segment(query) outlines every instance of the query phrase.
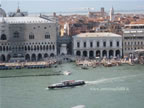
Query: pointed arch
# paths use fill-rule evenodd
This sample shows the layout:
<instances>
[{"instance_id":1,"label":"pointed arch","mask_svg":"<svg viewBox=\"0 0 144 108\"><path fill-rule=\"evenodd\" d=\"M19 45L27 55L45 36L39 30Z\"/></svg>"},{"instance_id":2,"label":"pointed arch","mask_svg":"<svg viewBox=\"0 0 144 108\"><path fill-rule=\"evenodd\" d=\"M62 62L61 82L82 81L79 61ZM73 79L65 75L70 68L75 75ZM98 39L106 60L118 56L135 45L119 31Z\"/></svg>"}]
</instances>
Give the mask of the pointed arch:
<instances>
[{"instance_id":1,"label":"pointed arch","mask_svg":"<svg viewBox=\"0 0 144 108\"><path fill-rule=\"evenodd\" d=\"M37 49L39 52L39 46L37 44Z\"/></svg>"},{"instance_id":2,"label":"pointed arch","mask_svg":"<svg viewBox=\"0 0 144 108\"><path fill-rule=\"evenodd\" d=\"M25 55L25 60L30 61L30 55L28 54Z\"/></svg>"},{"instance_id":3,"label":"pointed arch","mask_svg":"<svg viewBox=\"0 0 144 108\"><path fill-rule=\"evenodd\" d=\"M36 60L41 61L42 59L42 54L40 52L38 55L38 59Z\"/></svg>"},{"instance_id":4,"label":"pointed arch","mask_svg":"<svg viewBox=\"0 0 144 108\"><path fill-rule=\"evenodd\" d=\"M48 54L46 52L44 55L44 58L47 58L48 56Z\"/></svg>"},{"instance_id":5,"label":"pointed arch","mask_svg":"<svg viewBox=\"0 0 144 108\"><path fill-rule=\"evenodd\" d=\"M7 40L7 36L4 34L1 35L1 40Z\"/></svg>"},{"instance_id":6,"label":"pointed arch","mask_svg":"<svg viewBox=\"0 0 144 108\"><path fill-rule=\"evenodd\" d=\"M81 56L81 52L79 50L76 52L76 56Z\"/></svg>"},{"instance_id":7,"label":"pointed arch","mask_svg":"<svg viewBox=\"0 0 144 108\"><path fill-rule=\"evenodd\" d=\"M32 54L31 59L32 61L36 61L36 54Z\"/></svg>"},{"instance_id":8,"label":"pointed arch","mask_svg":"<svg viewBox=\"0 0 144 108\"><path fill-rule=\"evenodd\" d=\"M47 51L49 48L47 44L46 49Z\"/></svg>"}]
</instances>

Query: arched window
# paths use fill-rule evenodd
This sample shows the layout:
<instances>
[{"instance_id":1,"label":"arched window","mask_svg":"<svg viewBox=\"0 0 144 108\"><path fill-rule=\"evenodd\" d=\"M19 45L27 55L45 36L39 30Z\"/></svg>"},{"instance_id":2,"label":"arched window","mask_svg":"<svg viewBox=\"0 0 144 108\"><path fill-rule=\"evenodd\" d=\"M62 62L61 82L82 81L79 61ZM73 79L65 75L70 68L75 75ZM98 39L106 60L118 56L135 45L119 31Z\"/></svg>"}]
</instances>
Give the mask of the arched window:
<instances>
[{"instance_id":1,"label":"arched window","mask_svg":"<svg viewBox=\"0 0 144 108\"><path fill-rule=\"evenodd\" d=\"M51 44L49 47L50 51L51 49Z\"/></svg>"},{"instance_id":2,"label":"arched window","mask_svg":"<svg viewBox=\"0 0 144 108\"><path fill-rule=\"evenodd\" d=\"M37 50L39 50L39 46L37 46Z\"/></svg>"},{"instance_id":3,"label":"arched window","mask_svg":"<svg viewBox=\"0 0 144 108\"><path fill-rule=\"evenodd\" d=\"M40 45L40 50L42 50L42 45Z\"/></svg>"},{"instance_id":4,"label":"arched window","mask_svg":"<svg viewBox=\"0 0 144 108\"><path fill-rule=\"evenodd\" d=\"M47 32L46 31L45 38L46 39L50 39L50 34Z\"/></svg>"},{"instance_id":5,"label":"arched window","mask_svg":"<svg viewBox=\"0 0 144 108\"><path fill-rule=\"evenodd\" d=\"M0 51L2 51L2 47L0 45Z\"/></svg>"},{"instance_id":6,"label":"arched window","mask_svg":"<svg viewBox=\"0 0 144 108\"><path fill-rule=\"evenodd\" d=\"M47 51L49 49L47 44L46 49Z\"/></svg>"},{"instance_id":7,"label":"arched window","mask_svg":"<svg viewBox=\"0 0 144 108\"><path fill-rule=\"evenodd\" d=\"M30 46L28 46L28 51L30 51Z\"/></svg>"},{"instance_id":8,"label":"arched window","mask_svg":"<svg viewBox=\"0 0 144 108\"><path fill-rule=\"evenodd\" d=\"M6 40L7 38L5 34L2 34L1 36L1 40Z\"/></svg>"},{"instance_id":9,"label":"arched window","mask_svg":"<svg viewBox=\"0 0 144 108\"><path fill-rule=\"evenodd\" d=\"M27 46L25 46L25 51L27 51Z\"/></svg>"},{"instance_id":10,"label":"arched window","mask_svg":"<svg viewBox=\"0 0 144 108\"><path fill-rule=\"evenodd\" d=\"M43 50L45 50L45 46L43 46Z\"/></svg>"},{"instance_id":11,"label":"arched window","mask_svg":"<svg viewBox=\"0 0 144 108\"><path fill-rule=\"evenodd\" d=\"M53 50L55 50L55 46L53 44Z\"/></svg>"},{"instance_id":12,"label":"arched window","mask_svg":"<svg viewBox=\"0 0 144 108\"><path fill-rule=\"evenodd\" d=\"M34 46L34 50L36 51L36 46Z\"/></svg>"},{"instance_id":13,"label":"arched window","mask_svg":"<svg viewBox=\"0 0 144 108\"><path fill-rule=\"evenodd\" d=\"M17 32L14 32L13 37L15 38L19 38L19 32L15 31Z\"/></svg>"},{"instance_id":14,"label":"arched window","mask_svg":"<svg viewBox=\"0 0 144 108\"><path fill-rule=\"evenodd\" d=\"M32 33L29 34L29 39L34 39L34 34Z\"/></svg>"}]
</instances>

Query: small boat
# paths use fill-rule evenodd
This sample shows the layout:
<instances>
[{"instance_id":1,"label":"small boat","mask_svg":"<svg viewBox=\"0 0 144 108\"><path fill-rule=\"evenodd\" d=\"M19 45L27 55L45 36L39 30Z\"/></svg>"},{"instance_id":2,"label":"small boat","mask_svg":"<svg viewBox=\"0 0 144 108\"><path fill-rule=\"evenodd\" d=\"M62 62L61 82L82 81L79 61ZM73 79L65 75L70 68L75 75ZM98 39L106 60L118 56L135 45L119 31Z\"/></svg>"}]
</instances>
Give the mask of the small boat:
<instances>
[{"instance_id":1,"label":"small boat","mask_svg":"<svg viewBox=\"0 0 144 108\"><path fill-rule=\"evenodd\" d=\"M69 81L64 81L60 83L53 84L47 87L50 89L60 88L69 87L73 87L78 86L85 85L85 81L81 80L75 80L77 81L73 80L67 80Z\"/></svg>"},{"instance_id":2,"label":"small boat","mask_svg":"<svg viewBox=\"0 0 144 108\"><path fill-rule=\"evenodd\" d=\"M72 107L73 108L85 108L85 105L80 105Z\"/></svg>"},{"instance_id":3,"label":"small boat","mask_svg":"<svg viewBox=\"0 0 144 108\"><path fill-rule=\"evenodd\" d=\"M67 71L64 71L63 74L66 75L71 75L71 72Z\"/></svg>"}]
</instances>

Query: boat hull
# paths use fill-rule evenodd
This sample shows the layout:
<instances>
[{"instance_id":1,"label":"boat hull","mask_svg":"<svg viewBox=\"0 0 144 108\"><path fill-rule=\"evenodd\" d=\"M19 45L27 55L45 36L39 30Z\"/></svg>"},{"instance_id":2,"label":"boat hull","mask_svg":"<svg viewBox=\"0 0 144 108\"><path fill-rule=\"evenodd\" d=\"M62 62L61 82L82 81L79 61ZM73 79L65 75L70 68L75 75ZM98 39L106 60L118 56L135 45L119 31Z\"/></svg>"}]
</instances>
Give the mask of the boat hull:
<instances>
[{"instance_id":1,"label":"boat hull","mask_svg":"<svg viewBox=\"0 0 144 108\"><path fill-rule=\"evenodd\" d=\"M76 82L71 84L65 85L61 85L63 84L53 86L52 84L52 86L48 86L49 89L61 88L72 87L80 86L85 85L85 82L83 81L79 82Z\"/></svg>"}]
</instances>

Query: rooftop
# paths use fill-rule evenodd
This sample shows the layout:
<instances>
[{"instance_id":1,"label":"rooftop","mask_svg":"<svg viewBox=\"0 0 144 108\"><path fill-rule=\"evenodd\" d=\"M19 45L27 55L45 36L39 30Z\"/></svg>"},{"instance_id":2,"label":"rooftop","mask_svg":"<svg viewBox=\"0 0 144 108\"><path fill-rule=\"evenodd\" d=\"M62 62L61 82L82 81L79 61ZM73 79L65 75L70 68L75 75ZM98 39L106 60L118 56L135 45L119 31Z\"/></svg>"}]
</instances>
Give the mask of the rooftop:
<instances>
[{"instance_id":1,"label":"rooftop","mask_svg":"<svg viewBox=\"0 0 144 108\"><path fill-rule=\"evenodd\" d=\"M127 24L124 26L144 26L144 24Z\"/></svg>"},{"instance_id":2,"label":"rooftop","mask_svg":"<svg viewBox=\"0 0 144 108\"><path fill-rule=\"evenodd\" d=\"M33 17L27 16L29 17L2 17L4 18L0 17L0 23L4 21L7 23L12 24L26 23L50 23L55 22L50 19L47 19L39 17Z\"/></svg>"},{"instance_id":3,"label":"rooftop","mask_svg":"<svg viewBox=\"0 0 144 108\"><path fill-rule=\"evenodd\" d=\"M74 36L79 37L121 37L121 35L116 34L108 32L98 32L94 33L82 33Z\"/></svg>"}]
</instances>

